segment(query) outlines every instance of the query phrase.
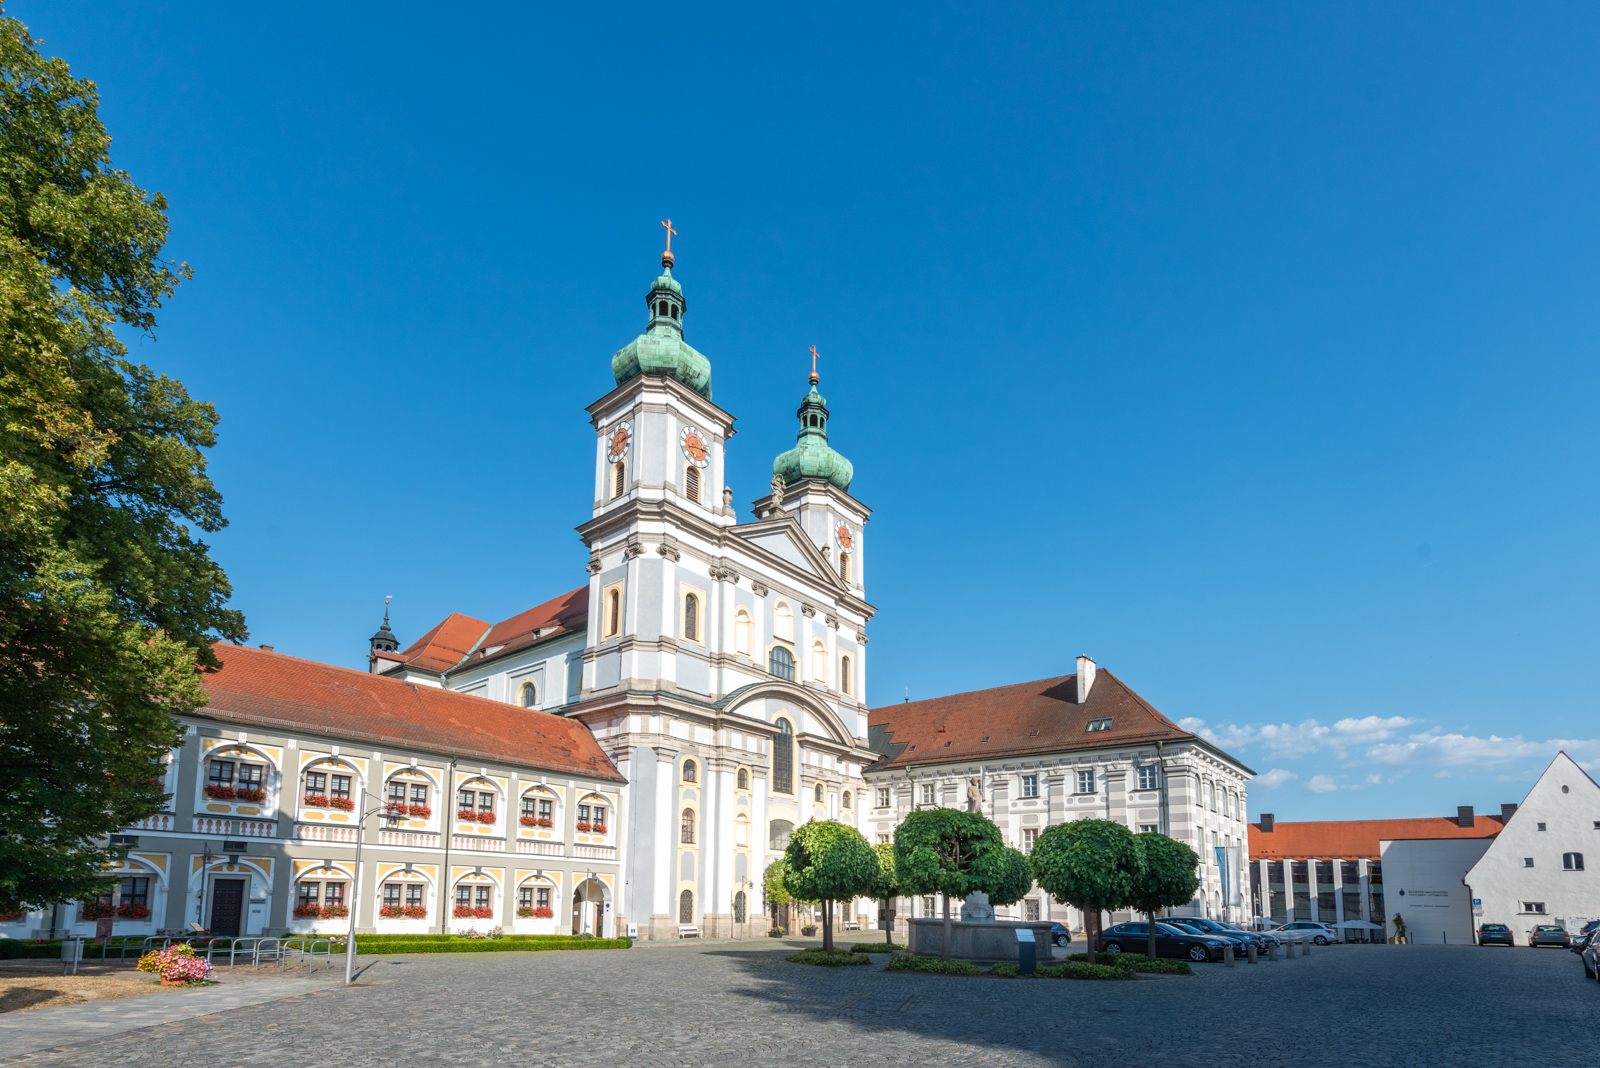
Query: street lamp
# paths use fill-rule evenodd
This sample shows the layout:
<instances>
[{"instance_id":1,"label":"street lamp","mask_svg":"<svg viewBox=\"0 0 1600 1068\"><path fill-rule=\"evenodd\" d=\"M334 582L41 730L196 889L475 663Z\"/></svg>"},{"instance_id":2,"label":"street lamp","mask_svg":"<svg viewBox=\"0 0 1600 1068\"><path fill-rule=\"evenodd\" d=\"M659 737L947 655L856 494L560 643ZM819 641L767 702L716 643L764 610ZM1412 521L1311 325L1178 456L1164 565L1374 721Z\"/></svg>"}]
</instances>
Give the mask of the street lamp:
<instances>
[{"instance_id":1,"label":"street lamp","mask_svg":"<svg viewBox=\"0 0 1600 1068\"><path fill-rule=\"evenodd\" d=\"M388 809L384 803L369 811L365 809L367 791L363 784L360 793L360 799L357 806L356 845L349 932L346 953L347 961L345 982L348 986L353 980L353 971L356 948L356 927L361 899L360 882L362 870L361 865L361 853L365 819L381 811L392 825L401 817L399 813Z\"/></svg>"}]
</instances>

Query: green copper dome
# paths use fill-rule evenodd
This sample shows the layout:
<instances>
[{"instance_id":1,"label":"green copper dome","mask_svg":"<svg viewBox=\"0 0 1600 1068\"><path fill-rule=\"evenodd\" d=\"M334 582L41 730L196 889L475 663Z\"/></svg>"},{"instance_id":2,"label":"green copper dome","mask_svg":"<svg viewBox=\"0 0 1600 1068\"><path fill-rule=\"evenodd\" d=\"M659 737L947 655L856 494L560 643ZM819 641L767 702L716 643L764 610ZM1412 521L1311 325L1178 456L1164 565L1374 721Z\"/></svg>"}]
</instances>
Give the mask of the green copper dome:
<instances>
[{"instance_id":1,"label":"green copper dome","mask_svg":"<svg viewBox=\"0 0 1600 1068\"><path fill-rule=\"evenodd\" d=\"M650 316L646 332L615 353L612 359L612 370L618 386L638 374L668 374L707 399L711 399L711 367L708 359L683 340L682 319L686 306L681 285L671 276L671 262L664 258L662 275L655 279L646 298Z\"/></svg>"},{"instance_id":2,"label":"green copper dome","mask_svg":"<svg viewBox=\"0 0 1600 1068\"><path fill-rule=\"evenodd\" d=\"M774 474L781 477L787 486L808 479L824 479L847 492L853 478L853 466L849 460L829 446L826 431L829 412L825 400L816 389L818 378L813 372L810 392L803 399L797 413L800 420L800 430L796 446L776 458L773 465Z\"/></svg>"}]
</instances>

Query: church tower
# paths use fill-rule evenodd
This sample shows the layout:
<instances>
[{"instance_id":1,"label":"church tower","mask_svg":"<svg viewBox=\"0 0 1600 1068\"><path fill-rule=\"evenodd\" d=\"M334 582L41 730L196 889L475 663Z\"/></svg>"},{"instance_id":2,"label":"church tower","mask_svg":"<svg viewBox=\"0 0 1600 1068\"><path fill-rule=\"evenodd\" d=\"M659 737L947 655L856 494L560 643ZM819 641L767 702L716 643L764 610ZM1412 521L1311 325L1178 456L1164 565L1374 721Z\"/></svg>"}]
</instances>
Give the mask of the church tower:
<instances>
[{"instance_id":1,"label":"church tower","mask_svg":"<svg viewBox=\"0 0 1600 1068\"><path fill-rule=\"evenodd\" d=\"M617 923L634 922L643 937L664 938L692 923L709 937L761 922L760 875L786 846L791 828L816 817L857 824L864 802L861 769L877 758L868 747L864 690L865 626L875 610L863 599L860 564L861 528L870 512L847 493L853 474L849 462L827 445L827 405L814 387L802 402L800 440L754 520L740 525L725 487L724 459L735 418L712 402L710 361L685 341L686 295L673 273L670 220L662 271L648 289L646 329L611 358L615 387L588 409L595 435L593 509L578 531L589 551L589 611L579 701L566 712L584 721L629 781L617 847L626 882L617 898Z\"/></svg>"}]
</instances>

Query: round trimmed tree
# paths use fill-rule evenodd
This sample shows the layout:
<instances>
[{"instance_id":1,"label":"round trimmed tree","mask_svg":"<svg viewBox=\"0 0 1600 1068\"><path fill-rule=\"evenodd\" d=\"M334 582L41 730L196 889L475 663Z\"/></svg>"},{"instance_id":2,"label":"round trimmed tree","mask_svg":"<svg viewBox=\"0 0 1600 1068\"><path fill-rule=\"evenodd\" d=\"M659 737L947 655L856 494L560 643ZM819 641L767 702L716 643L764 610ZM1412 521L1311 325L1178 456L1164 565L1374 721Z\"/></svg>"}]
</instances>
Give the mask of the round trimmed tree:
<instances>
[{"instance_id":1,"label":"round trimmed tree","mask_svg":"<svg viewBox=\"0 0 1600 1068\"><path fill-rule=\"evenodd\" d=\"M901 891L895 864L894 847L892 843L879 843L871 847L879 865L879 873L869 893L873 897L878 900L880 908L886 914L893 900L900 895ZM885 931L886 944L892 944L893 924L891 920Z\"/></svg>"},{"instance_id":2,"label":"round trimmed tree","mask_svg":"<svg viewBox=\"0 0 1600 1068\"><path fill-rule=\"evenodd\" d=\"M1133 837L1140 851L1142 862L1127 903L1131 907L1146 914L1149 928L1147 956L1156 957L1156 914L1163 910L1190 902L1199 888L1197 869L1200 858L1190 847L1163 834L1148 831Z\"/></svg>"},{"instance_id":3,"label":"round trimmed tree","mask_svg":"<svg viewBox=\"0 0 1600 1068\"><path fill-rule=\"evenodd\" d=\"M992 855L987 862L991 875L986 891L992 905L1008 906L1022 900L1030 891L1034 884L1033 870L1027 856L1014 848L1004 847Z\"/></svg>"},{"instance_id":4,"label":"round trimmed tree","mask_svg":"<svg viewBox=\"0 0 1600 1068\"><path fill-rule=\"evenodd\" d=\"M772 917L772 931L781 931L779 921L779 910L791 901L792 897L784 882L787 871L786 858L780 857L766 867L763 877L763 887L765 904Z\"/></svg>"},{"instance_id":5,"label":"round trimmed tree","mask_svg":"<svg viewBox=\"0 0 1600 1068\"><path fill-rule=\"evenodd\" d=\"M877 857L863 836L854 828L838 822L812 820L793 831L785 856L787 871L784 881L789 892L800 899L821 901L823 908L823 950L829 953L833 951L832 908L834 901L847 900L872 892L881 873Z\"/></svg>"},{"instance_id":6,"label":"round trimmed tree","mask_svg":"<svg viewBox=\"0 0 1600 1068\"><path fill-rule=\"evenodd\" d=\"M1088 961L1095 962L1094 935L1099 923L1099 912L1127 906L1142 864L1142 856L1134 835L1123 825L1106 820L1084 819L1048 827L1038 838L1029 858L1039 885L1055 898L1080 909L1085 914L1088 942Z\"/></svg>"},{"instance_id":7,"label":"round trimmed tree","mask_svg":"<svg viewBox=\"0 0 1600 1068\"><path fill-rule=\"evenodd\" d=\"M916 895L937 893L943 897L944 935L941 958L948 959L952 936L951 897L962 899L976 891L990 892L1004 869L1004 862L994 855L1006 849L999 828L981 813L942 809L924 809L910 813L895 831L894 844L895 863L902 893Z\"/></svg>"}]
</instances>

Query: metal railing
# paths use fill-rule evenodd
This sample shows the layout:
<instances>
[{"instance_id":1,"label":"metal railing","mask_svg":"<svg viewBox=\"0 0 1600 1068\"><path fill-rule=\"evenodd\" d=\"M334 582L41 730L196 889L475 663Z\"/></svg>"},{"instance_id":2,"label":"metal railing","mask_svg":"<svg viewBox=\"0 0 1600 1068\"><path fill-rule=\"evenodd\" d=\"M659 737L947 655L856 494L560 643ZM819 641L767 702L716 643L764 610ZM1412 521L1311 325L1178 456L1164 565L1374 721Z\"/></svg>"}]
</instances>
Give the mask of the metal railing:
<instances>
[{"instance_id":1,"label":"metal railing","mask_svg":"<svg viewBox=\"0 0 1600 1068\"><path fill-rule=\"evenodd\" d=\"M343 949L343 940L310 937L312 938L262 938L255 940L252 956L252 966L258 970L262 962L277 962L281 968L286 967L292 962L305 961L306 973L310 974L318 957L322 958L328 968L332 969L334 947L336 940Z\"/></svg>"}]
</instances>

